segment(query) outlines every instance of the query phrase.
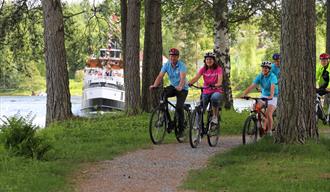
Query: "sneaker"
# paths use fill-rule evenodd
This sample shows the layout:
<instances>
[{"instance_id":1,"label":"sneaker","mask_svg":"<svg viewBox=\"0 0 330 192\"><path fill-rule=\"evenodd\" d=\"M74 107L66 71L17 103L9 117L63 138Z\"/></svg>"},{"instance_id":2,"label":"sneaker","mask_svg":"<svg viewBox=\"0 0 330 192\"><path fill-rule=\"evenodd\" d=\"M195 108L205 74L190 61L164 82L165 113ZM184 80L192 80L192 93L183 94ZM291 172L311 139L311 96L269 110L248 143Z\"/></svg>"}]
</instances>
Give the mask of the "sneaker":
<instances>
[{"instance_id":1,"label":"sneaker","mask_svg":"<svg viewBox=\"0 0 330 192\"><path fill-rule=\"evenodd\" d=\"M213 116L211 122L211 123L216 124L218 124L218 118L215 116Z\"/></svg>"}]
</instances>

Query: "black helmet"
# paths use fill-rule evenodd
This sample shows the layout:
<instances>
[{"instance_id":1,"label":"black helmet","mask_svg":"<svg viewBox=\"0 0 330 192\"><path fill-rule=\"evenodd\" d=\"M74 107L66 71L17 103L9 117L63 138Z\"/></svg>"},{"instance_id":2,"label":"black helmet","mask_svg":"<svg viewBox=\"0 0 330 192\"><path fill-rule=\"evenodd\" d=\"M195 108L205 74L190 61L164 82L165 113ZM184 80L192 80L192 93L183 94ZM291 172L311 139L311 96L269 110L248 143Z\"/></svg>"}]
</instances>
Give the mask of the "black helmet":
<instances>
[{"instance_id":1,"label":"black helmet","mask_svg":"<svg viewBox=\"0 0 330 192\"><path fill-rule=\"evenodd\" d=\"M280 58L280 54L278 53L274 53L272 57L274 61L275 60L281 59Z\"/></svg>"},{"instance_id":2,"label":"black helmet","mask_svg":"<svg viewBox=\"0 0 330 192\"><path fill-rule=\"evenodd\" d=\"M215 54L212 52L207 52L206 54L205 52L204 59L207 59L205 58L210 57L214 59L215 61Z\"/></svg>"}]
</instances>

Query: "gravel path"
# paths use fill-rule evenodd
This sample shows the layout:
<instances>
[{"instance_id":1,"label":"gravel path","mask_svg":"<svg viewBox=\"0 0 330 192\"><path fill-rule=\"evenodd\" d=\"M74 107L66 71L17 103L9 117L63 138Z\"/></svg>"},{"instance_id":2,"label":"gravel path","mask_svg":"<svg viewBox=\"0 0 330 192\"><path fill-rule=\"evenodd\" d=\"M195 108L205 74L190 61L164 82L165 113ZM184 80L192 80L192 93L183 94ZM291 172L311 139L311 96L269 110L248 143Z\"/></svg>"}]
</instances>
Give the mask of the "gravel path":
<instances>
[{"instance_id":1,"label":"gravel path","mask_svg":"<svg viewBox=\"0 0 330 192\"><path fill-rule=\"evenodd\" d=\"M207 142L204 140L197 149L192 149L188 143L180 144L166 144L155 146L150 149L140 150L128 153L113 160L109 161L103 161L89 167L81 171L80 175L76 178L76 191L89 192L120 192L127 191L141 192L153 192L157 191L166 192L178 191L177 187L182 183L189 170L201 168L206 165L208 158L218 152L222 152L241 144L241 137L235 136L229 137L220 137L221 140L217 147L212 148L208 146Z\"/></svg>"}]
</instances>

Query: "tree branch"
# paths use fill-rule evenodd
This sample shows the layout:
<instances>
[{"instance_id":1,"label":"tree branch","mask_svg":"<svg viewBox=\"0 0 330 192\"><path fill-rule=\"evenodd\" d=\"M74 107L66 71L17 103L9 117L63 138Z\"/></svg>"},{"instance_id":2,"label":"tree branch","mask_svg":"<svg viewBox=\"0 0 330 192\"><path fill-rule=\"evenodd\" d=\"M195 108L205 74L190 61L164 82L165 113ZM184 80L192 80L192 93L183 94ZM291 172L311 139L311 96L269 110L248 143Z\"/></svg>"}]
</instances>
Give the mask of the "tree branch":
<instances>
[{"instance_id":1,"label":"tree branch","mask_svg":"<svg viewBox=\"0 0 330 192\"><path fill-rule=\"evenodd\" d=\"M247 15L242 16L238 17L234 20L230 20L227 22L232 23L236 23L241 21L246 20L253 16L255 13L256 15L257 10L255 10L253 11Z\"/></svg>"},{"instance_id":2,"label":"tree branch","mask_svg":"<svg viewBox=\"0 0 330 192\"><path fill-rule=\"evenodd\" d=\"M69 15L65 16L64 17L63 15L64 19L68 19L75 16L85 13L87 11L83 11Z\"/></svg>"}]
</instances>

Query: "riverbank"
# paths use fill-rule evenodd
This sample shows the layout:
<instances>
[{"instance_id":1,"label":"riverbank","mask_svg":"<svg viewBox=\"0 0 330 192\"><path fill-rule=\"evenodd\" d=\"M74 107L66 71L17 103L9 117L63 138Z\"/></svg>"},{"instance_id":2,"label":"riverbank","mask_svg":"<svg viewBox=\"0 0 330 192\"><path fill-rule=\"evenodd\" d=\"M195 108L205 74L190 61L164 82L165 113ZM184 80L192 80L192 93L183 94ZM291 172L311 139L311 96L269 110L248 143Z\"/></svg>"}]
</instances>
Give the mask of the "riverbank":
<instances>
[{"instance_id":1,"label":"riverbank","mask_svg":"<svg viewBox=\"0 0 330 192\"><path fill-rule=\"evenodd\" d=\"M46 93L46 89L45 82L38 87L30 88L32 87L24 88L8 89L0 88L0 96L44 96ZM83 81L79 82L78 82L72 79L69 80L69 84L70 92L71 96L81 96L82 94Z\"/></svg>"}]
</instances>

